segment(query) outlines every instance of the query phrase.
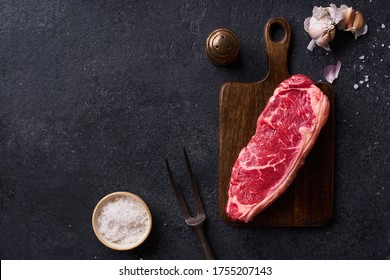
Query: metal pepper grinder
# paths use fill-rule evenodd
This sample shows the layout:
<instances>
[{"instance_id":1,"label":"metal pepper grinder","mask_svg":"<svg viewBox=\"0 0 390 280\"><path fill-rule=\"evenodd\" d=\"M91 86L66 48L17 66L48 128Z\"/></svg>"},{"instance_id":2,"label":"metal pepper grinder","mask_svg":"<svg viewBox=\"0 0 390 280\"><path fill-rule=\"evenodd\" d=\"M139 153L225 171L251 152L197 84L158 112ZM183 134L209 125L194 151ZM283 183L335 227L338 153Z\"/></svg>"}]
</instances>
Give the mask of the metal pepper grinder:
<instances>
[{"instance_id":1,"label":"metal pepper grinder","mask_svg":"<svg viewBox=\"0 0 390 280\"><path fill-rule=\"evenodd\" d=\"M228 29L223 28L212 31L209 35L206 41L206 52L209 59L215 64L219 66L225 66L231 63L236 59L239 49L239 40L235 33Z\"/></svg>"}]
</instances>

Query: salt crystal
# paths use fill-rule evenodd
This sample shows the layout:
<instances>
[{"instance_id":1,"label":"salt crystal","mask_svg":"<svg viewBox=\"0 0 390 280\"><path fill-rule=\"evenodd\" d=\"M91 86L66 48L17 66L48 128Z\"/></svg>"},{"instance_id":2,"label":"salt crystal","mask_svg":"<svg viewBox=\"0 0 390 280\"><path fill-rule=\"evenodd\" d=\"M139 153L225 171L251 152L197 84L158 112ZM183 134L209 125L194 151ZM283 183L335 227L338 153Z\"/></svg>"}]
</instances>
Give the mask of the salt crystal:
<instances>
[{"instance_id":1,"label":"salt crystal","mask_svg":"<svg viewBox=\"0 0 390 280\"><path fill-rule=\"evenodd\" d=\"M361 80L360 79L359 83L362 84L365 82Z\"/></svg>"},{"instance_id":2,"label":"salt crystal","mask_svg":"<svg viewBox=\"0 0 390 280\"><path fill-rule=\"evenodd\" d=\"M369 84L367 82L366 87L369 88Z\"/></svg>"},{"instance_id":3,"label":"salt crystal","mask_svg":"<svg viewBox=\"0 0 390 280\"><path fill-rule=\"evenodd\" d=\"M364 55L363 55L358 58L362 60L366 57Z\"/></svg>"},{"instance_id":4,"label":"salt crystal","mask_svg":"<svg viewBox=\"0 0 390 280\"><path fill-rule=\"evenodd\" d=\"M380 45L383 47L386 45L382 44Z\"/></svg>"},{"instance_id":5,"label":"salt crystal","mask_svg":"<svg viewBox=\"0 0 390 280\"><path fill-rule=\"evenodd\" d=\"M144 206L134 198L125 196L119 197L112 200L103 205L98 216L97 222L98 224L98 229L102 236L110 242L122 245L127 245L136 243L144 236L150 224L150 221Z\"/></svg>"},{"instance_id":6,"label":"salt crystal","mask_svg":"<svg viewBox=\"0 0 390 280\"><path fill-rule=\"evenodd\" d=\"M368 79L368 75L363 76L365 77L365 78L364 82L368 82L369 78Z\"/></svg>"},{"instance_id":7,"label":"salt crystal","mask_svg":"<svg viewBox=\"0 0 390 280\"><path fill-rule=\"evenodd\" d=\"M382 23L381 26L381 28L385 29L383 28L385 28L385 24Z\"/></svg>"},{"instance_id":8,"label":"salt crystal","mask_svg":"<svg viewBox=\"0 0 390 280\"><path fill-rule=\"evenodd\" d=\"M358 87L358 84L354 84L353 88L354 86L354 89L358 89L359 85Z\"/></svg>"}]
</instances>

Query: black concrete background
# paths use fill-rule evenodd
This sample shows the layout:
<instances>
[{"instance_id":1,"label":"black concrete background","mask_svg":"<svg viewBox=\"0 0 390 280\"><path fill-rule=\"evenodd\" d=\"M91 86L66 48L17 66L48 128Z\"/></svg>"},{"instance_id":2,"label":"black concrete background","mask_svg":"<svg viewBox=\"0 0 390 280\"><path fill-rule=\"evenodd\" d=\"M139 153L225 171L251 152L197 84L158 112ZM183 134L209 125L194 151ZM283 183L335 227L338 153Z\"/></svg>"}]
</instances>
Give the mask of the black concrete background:
<instances>
[{"instance_id":1,"label":"black concrete background","mask_svg":"<svg viewBox=\"0 0 390 280\"><path fill-rule=\"evenodd\" d=\"M314 5L329 5L327 1L132 1L118 0L20 1L2 0L0 4L0 254L2 259L197 259L203 256L194 234L185 224L170 186L163 162L167 155L182 189L189 189L189 181L185 173L182 146L187 148L201 191L208 217L207 234L216 257L222 259L385 259L390 253L389 131L390 107L389 84L389 7L387 1L332 1L337 4L348 3L364 13L370 33L355 40L352 34L339 31L331 46L333 51L329 53L317 47L312 53L305 49L310 39L303 29L304 18L310 16ZM334 83L336 99L336 148L334 214L332 222L327 226L319 228L233 228L223 223L218 214L218 94L221 84L226 81L257 81L265 76L267 63L264 51L263 29L266 21L275 16L284 16L291 24L290 72L307 74L315 81L322 79L322 68L339 60L343 63L340 76ZM95 205L104 195L116 191L128 191L136 193L148 203L153 215L153 230L147 242L134 251L116 252L104 247L95 237L91 227L91 216ZM226 27L236 32L241 42L240 58L231 68L219 68L208 62L204 50L205 39L210 32L219 27ZM366 74L369 80L361 84Z\"/></svg>"}]
</instances>

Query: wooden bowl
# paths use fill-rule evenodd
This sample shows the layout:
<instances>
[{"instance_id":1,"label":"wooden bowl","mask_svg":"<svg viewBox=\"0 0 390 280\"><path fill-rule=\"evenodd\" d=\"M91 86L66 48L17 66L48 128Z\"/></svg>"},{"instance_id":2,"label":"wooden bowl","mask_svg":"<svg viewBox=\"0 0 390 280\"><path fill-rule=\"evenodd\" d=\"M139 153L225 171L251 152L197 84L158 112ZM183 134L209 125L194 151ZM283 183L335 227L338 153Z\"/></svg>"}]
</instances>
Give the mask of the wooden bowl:
<instances>
[{"instance_id":1,"label":"wooden bowl","mask_svg":"<svg viewBox=\"0 0 390 280\"><path fill-rule=\"evenodd\" d=\"M134 194L127 192L115 192L110 194L109 194L101 199L96 206L93 212L92 219L92 226L95 234L101 243L102 243L106 246L112 249L121 251L134 249L140 245L145 241L149 234L151 230L152 226L152 217L149 209L147 205L141 198ZM108 240L99 232L97 220L101 209L106 203L119 197L131 197L137 201L143 206L149 220L149 224L144 234L137 242L129 244L120 244L114 243Z\"/></svg>"}]
</instances>

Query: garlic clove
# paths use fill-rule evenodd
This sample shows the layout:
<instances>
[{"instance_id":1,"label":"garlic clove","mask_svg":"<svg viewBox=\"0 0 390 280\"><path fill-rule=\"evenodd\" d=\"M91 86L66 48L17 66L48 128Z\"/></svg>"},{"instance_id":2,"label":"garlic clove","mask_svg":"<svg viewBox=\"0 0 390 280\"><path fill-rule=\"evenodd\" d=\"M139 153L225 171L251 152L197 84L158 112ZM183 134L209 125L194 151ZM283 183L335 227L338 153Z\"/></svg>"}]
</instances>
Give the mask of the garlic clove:
<instances>
[{"instance_id":1,"label":"garlic clove","mask_svg":"<svg viewBox=\"0 0 390 280\"><path fill-rule=\"evenodd\" d=\"M347 29L345 29L345 31L349 31L353 33L354 33L358 30L362 28L364 23L364 19L362 13L360 12L356 12L355 14L354 21L351 27Z\"/></svg>"},{"instance_id":2,"label":"garlic clove","mask_svg":"<svg viewBox=\"0 0 390 280\"><path fill-rule=\"evenodd\" d=\"M316 41L317 46L324 48L325 50L330 51L329 42L331 38L331 34L332 33L328 32L324 34L324 36L319 37Z\"/></svg>"},{"instance_id":3,"label":"garlic clove","mask_svg":"<svg viewBox=\"0 0 390 280\"><path fill-rule=\"evenodd\" d=\"M346 24L345 29L347 29L347 30L353 27L353 25L356 13L355 12L353 8L348 8L350 9L347 9L345 18L345 22Z\"/></svg>"},{"instance_id":4,"label":"garlic clove","mask_svg":"<svg viewBox=\"0 0 390 280\"><path fill-rule=\"evenodd\" d=\"M317 45L323 48L328 51L331 51L329 44L329 43L335 36L336 29L332 28L322 36L317 39L315 41Z\"/></svg>"},{"instance_id":5,"label":"garlic clove","mask_svg":"<svg viewBox=\"0 0 390 280\"><path fill-rule=\"evenodd\" d=\"M364 24L364 20L363 16L361 12L357 11L355 15L353 26L354 29L356 30L360 29L363 25Z\"/></svg>"},{"instance_id":6,"label":"garlic clove","mask_svg":"<svg viewBox=\"0 0 390 280\"><path fill-rule=\"evenodd\" d=\"M343 5L338 9L339 15L336 17L341 18L337 24L337 28L341 30L344 30L348 28L352 27L355 15L355 11L352 7L348 7L345 5ZM340 15L341 13L341 17Z\"/></svg>"}]
</instances>

